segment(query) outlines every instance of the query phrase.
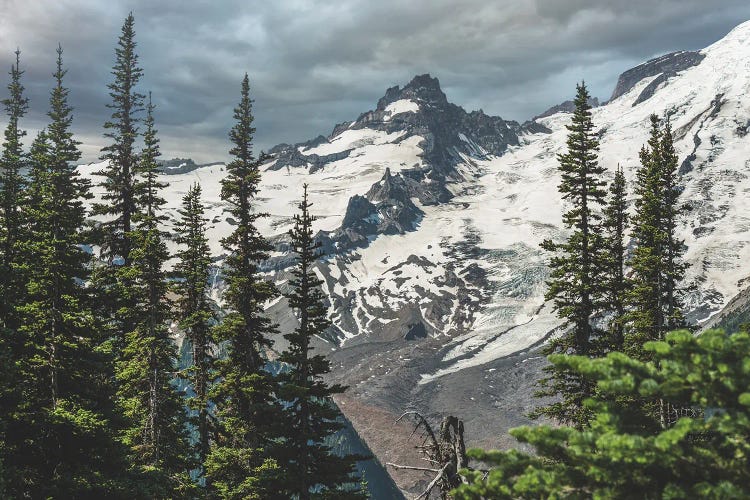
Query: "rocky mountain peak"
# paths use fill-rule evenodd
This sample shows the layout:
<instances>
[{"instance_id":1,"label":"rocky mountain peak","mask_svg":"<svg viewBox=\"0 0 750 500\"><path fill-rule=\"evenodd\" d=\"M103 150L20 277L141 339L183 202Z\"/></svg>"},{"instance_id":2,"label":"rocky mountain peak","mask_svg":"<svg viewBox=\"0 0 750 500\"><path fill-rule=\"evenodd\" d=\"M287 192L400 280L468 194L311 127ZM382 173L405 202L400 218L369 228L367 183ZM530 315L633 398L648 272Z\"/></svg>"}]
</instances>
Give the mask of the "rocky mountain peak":
<instances>
[{"instance_id":1,"label":"rocky mountain peak","mask_svg":"<svg viewBox=\"0 0 750 500\"><path fill-rule=\"evenodd\" d=\"M396 101L404 99L436 106L444 106L448 104L447 98L441 89L438 78L435 78L428 74L416 75L408 84L402 88L398 86L391 87L387 89L385 95L378 102L377 110L383 110L390 104Z\"/></svg>"}]
</instances>

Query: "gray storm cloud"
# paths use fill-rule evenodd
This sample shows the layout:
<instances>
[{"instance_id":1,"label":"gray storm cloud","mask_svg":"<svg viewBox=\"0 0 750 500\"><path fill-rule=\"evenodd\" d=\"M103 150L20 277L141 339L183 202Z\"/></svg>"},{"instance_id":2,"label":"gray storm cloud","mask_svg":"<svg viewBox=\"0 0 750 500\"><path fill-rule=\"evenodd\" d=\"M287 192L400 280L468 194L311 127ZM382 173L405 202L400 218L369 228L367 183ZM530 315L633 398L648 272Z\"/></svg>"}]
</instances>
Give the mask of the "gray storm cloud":
<instances>
[{"instance_id":1,"label":"gray storm cloud","mask_svg":"<svg viewBox=\"0 0 750 500\"><path fill-rule=\"evenodd\" d=\"M74 125L88 162L95 159L102 144L101 127L107 116L107 88L119 28L128 11L134 11L140 62L145 72L141 90L153 92L164 156L190 156L201 162L226 159L226 137L243 72L250 73L255 107L258 148L267 148L279 142L297 142L330 131L333 125L371 108L388 86L406 83L414 74L428 72L439 78L449 99L464 107L523 121L547 107L570 97L575 82L585 78L595 95L607 99L619 73L643 60L672 50L701 48L718 39L736 25L750 18L748 1L566 0L446 1L442 0L325 2L304 0L191 2L173 0L159 1L103 2L95 0L0 0L0 67L9 69L15 48L20 47L31 109L25 124L31 131L43 125L57 42L63 45L72 103L76 108ZM3 91L8 78L3 70L0 81Z\"/></svg>"}]
</instances>

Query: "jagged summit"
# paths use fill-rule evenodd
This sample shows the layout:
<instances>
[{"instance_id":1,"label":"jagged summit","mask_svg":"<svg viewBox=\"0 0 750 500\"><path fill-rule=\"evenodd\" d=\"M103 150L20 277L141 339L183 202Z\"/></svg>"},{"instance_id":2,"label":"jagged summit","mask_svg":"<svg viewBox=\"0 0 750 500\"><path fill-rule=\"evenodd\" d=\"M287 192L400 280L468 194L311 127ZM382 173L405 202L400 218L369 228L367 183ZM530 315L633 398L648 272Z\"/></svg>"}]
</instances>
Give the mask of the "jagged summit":
<instances>
[{"instance_id":1,"label":"jagged summit","mask_svg":"<svg viewBox=\"0 0 750 500\"><path fill-rule=\"evenodd\" d=\"M270 215L257 220L259 230L277 245L263 271L281 288L288 286L290 256L287 235L305 183L317 218L314 227L326 255L315 265L327 296L333 329L327 338L341 344L334 350L318 338L316 347L331 355L335 381L350 386L344 411L381 460L394 450L382 444L383 426L389 428L404 408L415 408L427 414L442 414L463 400L462 413L476 440L491 439L524 422L524 408L532 407L533 382L544 362L538 350L560 324L544 298L549 270L539 244L546 239L561 240L566 234L561 217L557 155L565 151L570 115L559 112L540 120L543 130L451 105L435 77L421 74L404 85L388 89L381 100L373 94L373 109L340 125L329 135L273 148L274 160L263 166L256 210ZM704 320L750 284L750 196L750 23L743 23L720 41L698 52L679 52L656 58L623 73L618 97L592 110L600 141L599 163L611 172L620 163L632 189L639 163L639 150L648 139L649 115L669 116L675 132L675 146L684 165L679 180L687 215L678 223L690 268L686 274L686 316L689 321ZM235 223L221 198L221 182L227 171L221 164L170 175L164 195L171 214L178 210L183 194L193 182L201 182L210 225L209 242L218 267L226 257L220 243ZM269 304L267 312L285 328L293 328L295 320L282 301ZM213 290L222 291L221 272L212 276ZM102 165L81 166L90 179ZM281 334L274 345L283 345Z\"/></svg>"},{"instance_id":2,"label":"jagged summit","mask_svg":"<svg viewBox=\"0 0 750 500\"><path fill-rule=\"evenodd\" d=\"M516 122L488 115L481 111L466 112L463 108L451 103L441 89L438 79L428 74L416 75L407 85L388 88L373 110L362 113L356 120L336 125L329 137L319 137L310 141L276 146L269 151L276 158L272 169L303 167L313 172L350 157L353 151L368 145L387 144L402 144L413 138L421 149L421 162L405 166L417 169L411 172L412 180L424 183L426 187L418 190L420 199L429 203L450 198L443 186L447 179L457 177L455 166L463 162L465 157L487 158L502 155L510 146L519 145L519 135L525 128ZM400 168L392 171L397 176Z\"/></svg>"},{"instance_id":3,"label":"jagged summit","mask_svg":"<svg viewBox=\"0 0 750 500\"><path fill-rule=\"evenodd\" d=\"M384 110L390 104L399 100L405 99L412 100L434 106L447 105L448 101L440 86L438 78L431 77L428 73L416 76L407 84L402 88L398 86L391 87L387 89L385 95L378 101L377 110Z\"/></svg>"}]
</instances>

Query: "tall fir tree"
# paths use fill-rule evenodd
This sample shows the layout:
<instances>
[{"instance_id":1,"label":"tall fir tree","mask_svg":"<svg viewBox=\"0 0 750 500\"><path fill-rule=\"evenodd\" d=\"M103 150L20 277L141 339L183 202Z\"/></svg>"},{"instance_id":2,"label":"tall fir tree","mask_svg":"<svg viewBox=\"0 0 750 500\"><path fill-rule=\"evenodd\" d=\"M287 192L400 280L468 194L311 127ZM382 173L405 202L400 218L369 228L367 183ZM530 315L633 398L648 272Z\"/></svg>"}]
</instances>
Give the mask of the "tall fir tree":
<instances>
[{"instance_id":1,"label":"tall fir tree","mask_svg":"<svg viewBox=\"0 0 750 500\"><path fill-rule=\"evenodd\" d=\"M175 273L179 280L174 288L179 297L180 327L184 330L192 351L192 365L188 368L186 377L195 395L188 400L188 406L194 413L191 424L197 430L198 438L193 450L202 470L210 449L210 441L214 425L209 394L209 390L215 379L215 346L212 341L211 323L214 318L208 297L208 280L211 261L206 229L205 208L201 201L201 185L195 182L184 197L182 207L178 212L180 217L177 227L177 235L176 242L182 246L177 255L179 260L175 267Z\"/></svg>"},{"instance_id":2,"label":"tall fir tree","mask_svg":"<svg viewBox=\"0 0 750 500\"><path fill-rule=\"evenodd\" d=\"M21 403L20 383L22 383L21 368L17 365L21 356L22 341L17 332L18 324L16 310L24 290L24 283L19 274L18 257L19 234L21 229L21 200L24 179L21 175L21 170L26 160L23 149L22 140L26 133L20 126L20 121L28 107L28 100L23 94L24 89L21 82L20 51L17 49L15 64L11 66L10 81L8 88L9 96L2 101L8 117L0 159L0 408L8 409L0 414L0 467L7 476L12 463L8 456L12 453L5 439L13 410ZM1 484L9 483L0 479ZM0 483L0 493L3 487Z\"/></svg>"},{"instance_id":3,"label":"tall fir tree","mask_svg":"<svg viewBox=\"0 0 750 500\"><path fill-rule=\"evenodd\" d=\"M650 134L648 144L642 147L640 153L641 165L637 172L635 188L635 211L632 223L632 236L635 242L635 247L629 263L632 269L633 279L633 287L628 297L629 304L632 310L628 315L629 328L626 343L626 351L633 357L639 358L645 341L659 339L663 320L661 302L661 251L662 237L660 229L662 222L662 202L660 157L661 137L659 118L652 114Z\"/></svg>"},{"instance_id":4,"label":"tall fir tree","mask_svg":"<svg viewBox=\"0 0 750 500\"><path fill-rule=\"evenodd\" d=\"M628 315L629 328L626 337L626 350L630 355L639 359L650 356L643 348L643 344L650 340L661 340L667 331L683 325L680 300L682 291L678 286L686 268L682 259L682 242L676 236L676 226L680 211L678 204L679 191L676 183L677 167L677 157L674 149L671 129L667 123L663 129L659 117L652 114L650 136L647 144L640 152L641 165L637 174L635 211L632 232L636 245L629 263L633 273L633 287L627 298L632 310Z\"/></svg>"},{"instance_id":5,"label":"tall fir tree","mask_svg":"<svg viewBox=\"0 0 750 500\"><path fill-rule=\"evenodd\" d=\"M112 420L116 417L112 403L113 389L106 375L111 360L96 349L99 341L94 325L90 298L84 285L89 273L90 256L79 246L84 242L85 200L89 198L89 182L81 177L74 163L80 159L79 144L71 133L72 110L67 101L69 91L63 85L62 48L58 46L55 85L51 91L48 127L38 135L31 149L30 195L26 206L27 232L21 247L23 274L26 278L26 300L17 309L21 322L19 332L23 339L23 347L16 361L22 369L22 400L14 415L17 420L6 441L12 452L9 488L12 496L36 498L81 498L125 496L124 454L112 431Z\"/></svg>"},{"instance_id":6,"label":"tall fir tree","mask_svg":"<svg viewBox=\"0 0 750 500\"><path fill-rule=\"evenodd\" d=\"M185 413L182 400L173 381L177 366L176 346L169 335L170 302L167 297L169 287L164 267L169 255L162 226L167 217L161 213L165 201L158 192L168 185L159 181L157 159L159 155L157 132L154 127L153 106L149 95L144 135L144 147L134 171L135 177L133 194L136 210L133 215L134 228L129 235L132 244L129 255L131 279L133 286L135 321L134 329L126 333L126 342L116 371L119 384L118 397L130 424L124 433L123 442L131 448L131 468L149 475L145 493L155 498L177 498L190 494L192 484L189 478L189 471L192 467L189 452Z\"/></svg>"},{"instance_id":7,"label":"tall fir tree","mask_svg":"<svg viewBox=\"0 0 750 500\"><path fill-rule=\"evenodd\" d=\"M145 96L137 91L136 87L143 74L143 70L138 66L138 58L136 51L134 20L132 11L124 22L115 52L116 60L112 70L114 81L108 85L111 102L106 106L113 111L111 117L104 125L105 130L104 137L110 140L111 144L102 149L103 154L101 159L106 161L106 167L96 174L103 177L100 185L104 191L102 202L94 205L93 214L111 219L102 224L102 240L103 254L110 259L121 258L129 265L131 244L129 236L132 228L132 220L135 210L134 172L137 162L136 142L139 135L138 126Z\"/></svg>"},{"instance_id":8,"label":"tall fir tree","mask_svg":"<svg viewBox=\"0 0 750 500\"><path fill-rule=\"evenodd\" d=\"M39 356L42 362L46 357L44 353L45 339L37 335L32 337L19 329L22 303L11 304L14 328L5 327L0 338L1 356L8 363L0 365L3 375L0 379L0 408L4 409L0 413L2 438L0 447L7 477L5 481L6 494L12 497L32 494L44 479L41 470L43 460L37 451L41 446L29 448L28 442L38 436L46 421L41 418L35 420L31 416L42 414L49 399L43 386L46 381L38 374L38 368L32 361L35 356ZM45 131L40 131L32 143L27 159L32 166L30 173L31 187L26 194L25 205L31 198L36 203L40 197L27 195L36 191L36 186L41 184L43 168L34 168L35 164L46 165L48 144ZM26 240L16 242L17 259L12 268L19 275L29 267L23 265ZM33 204L24 207L26 214L31 215ZM24 233L28 237L30 232L28 225L32 221L28 220Z\"/></svg>"},{"instance_id":9,"label":"tall fir tree","mask_svg":"<svg viewBox=\"0 0 750 500\"><path fill-rule=\"evenodd\" d=\"M630 288L630 281L625 274L626 244L625 238L628 225L626 182L622 168L618 165L614 178L609 188L609 199L604 211L604 216L602 227L604 238L604 251L601 259L603 283L603 299L610 317L607 331L600 337L599 350L602 355L608 352L623 350L626 315L627 295Z\"/></svg>"},{"instance_id":10,"label":"tall fir tree","mask_svg":"<svg viewBox=\"0 0 750 500\"><path fill-rule=\"evenodd\" d=\"M561 181L558 190L570 207L563 215L563 224L572 232L565 243L544 240L542 248L553 253L550 263L551 272L546 299L554 301L554 306L566 329L563 335L551 341L544 351L547 356L554 353L592 354L592 338L595 333L591 322L600 307L601 281L598 275L603 244L600 232L600 209L605 203L606 185L602 178L604 170L597 162L598 142L592 118L588 91L583 83L578 85L572 122L568 127L567 152L558 156ZM582 427L586 423L588 414L582 403L591 393L592 387L577 374L551 365L545 369L547 375L540 383L539 396L557 396L559 401L532 411L532 416L546 415L564 423Z\"/></svg>"},{"instance_id":11,"label":"tall fir tree","mask_svg":"<svg viewBox=\"0 0 750 500\"><path fill-rule=\"evenodd\" d=\"M680 189L677 183L678 167L678 158L674 145L674 136L668 119L663 128L660 147L661 155L661 180L663 200L663 235L664 311L664 324L663 328L665 332L686 326L682 308L682 301L684 290L680 285L688 265L682 258L684 251L684 242L677 237L677 222L683 211L679 204Z\"/></svg>"},{"instance_id":12,"label":"tall fir tree","mask_svg":"<svg viewBox=\"0 0 750 500\"><path fill-rule=\"evenodd\" d=\"M26 165L27 159L23 149L22 141L27 132L20 127L20 122L28 108L28 100L24 95L24 88L21 82L21 78L24 72L20 70L20 50L15 50L16 61L11 67L8 89L9 96L2 101L8 117L0 159L0 256L2 260L0 272L0 326L14 330L18 325L15 308L20 302L23 291L23 281L18 272L17 265L23 224L22 219L22 209L25 180L21 171Z\"/></svg>"},{"instance_id":13,"label":"tall fir tree","mask_svg":"<svg viewBox=\"0 0 750 500\"><path fill-rule=\"evenodd\" d=\"M229 133L233 146L229 153L235 158L226 166L227 174L222 181L222 198L229 206L228 210L237 223L233 232L221 241L229 256L226 262L224 299L229 311L216 331L218 340L227 343L227 357L217 363L220 379L210 392L221 424L217 432L216 441L206 462L206 475L222 498L282 498L276 479L279 465L272 457L278 434L276 427L280 422L280 408L276 398L276 378L265 369L264 350L271 347L270 337L277 328L264 314L264 303L278 295L275 287L261 276L259 264L267 258L272 247L258 231L256 221L265 215L253 211L253 200L257 195L260 178L259 165L266 159L262 153L260 159L254 156L252 143L254 132L248 74L242 81L240 102L234 111L235 124Z\"/></svg>"},{"instance_id":14,"label":"tall fir tree","mask_svg":"<svg viewBox=\"0 0 750 500\"><path fill-rule=\"evenodd\" d=\"M315 219L309 212L311 205L308 200L306 183L298 212L294 217L295 227L290 231L291 245L296 255L296 262L290 282L291 290L286 296L292 309L296 314L300 326L284 336L290 344L278 359L290 368L281 375L280 397L285 401L285 420L288 424L284 450L287 455L282 467L287 477L285 487L288 497L302 500L343 496L347 498L365 498L365 493L359 491L359 478L353 477L358 456L338 456L325 441L343 428L340 412L331 399L333 395L343 393L346 388L340 385L328 385L322 378L330 372L330 361L322 354L312 354L311 342L314 336L322 337L330 325L323 294L320 289L322 282L315 273L313 267L320 254L321 243L314 240L312 226Z\"/></svg>"},{"instance_id":15,"label":"tall fir tree","mask_svg":"<svg viewBox=\"0 0 750 500\"><path fill-rule=\"evenodd\" d=\"M144 95L138 92L136 87L144 72L139 66L135 39L134 18L131 12L124 22L115 52L115 63L112 70L114 81L108 85L111 102L107 106L112 112L110 119L104 123L104 137L112 142L102 149L101 159L106 162L104 168L95 174L102 177L99 186L103 192L101 201L93 204L92 215L101 219L93 234L95 242L99 245L102 262L97 266L92 280L98 300L97 316L102 328L109 332L111 348L117 358L125 341L124 334L133 330L136 320L134 313L133 274L129 269L131 261L133 218L136 211L135 174L138 158L136 147L143 108Z\"/></svg>"}]
</instances>

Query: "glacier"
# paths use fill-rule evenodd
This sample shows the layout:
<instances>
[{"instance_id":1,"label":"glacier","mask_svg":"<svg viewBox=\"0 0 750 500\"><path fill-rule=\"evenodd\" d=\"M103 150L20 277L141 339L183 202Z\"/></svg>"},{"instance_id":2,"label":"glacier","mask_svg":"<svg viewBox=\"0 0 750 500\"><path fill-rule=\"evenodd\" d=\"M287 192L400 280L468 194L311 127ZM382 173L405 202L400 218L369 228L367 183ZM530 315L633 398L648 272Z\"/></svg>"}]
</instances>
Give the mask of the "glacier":
<instances>
[{"instance_id":1,"label":"glacier","mask_svg":"<svg viewBox=\"0 0 750 500\"><path fill-rule=\"evenodd\" d=\"M407 409L418 409L433 418L450 411L464 417L470 445L508 446L501 436L507 428L525 422L524 412L533 406L533 383L544 363L537 349L559 330L560 322L544 298L548 256L538 248L542 239L564 239L556 155L564 151L570 114L563 104L523 124L477 111L467 112L448 101L436 78L421 74L403 87L390 87L374 109L334 127L332 134L303 143L278 145L270 150L271 158L262 168L262 182L256 210L270 214L258 226L276 247L263 269L282 291L287 285L290 256L286 237L305 182L308 186L317 233L326 250L316 269L329 299L330 335L315 344L331 356L335 380L351 387L337 402L358 431L380 458L398 453L380 433L389 418ZM686 214L678 226L690 267L685 276L687 319L703 325L750 284L750 57L750 22L744 23L702 51L673 53L624 72L610 100L592 109L600 140L599 160L611 177L619 163L632 189L640 148L647 140L649 116L654 113L670 119L681 164L679 179ZM221 163L173 173L165 171L167 210L174 214L191 183L200 182L210 221L209 241L219 269L224 256L219 240L231 230L232 222L220 197L220 182L226 171ZM295 327L283 297L266 306L284 330ZM79 167L88 177L102 165L92 164ZM220 272L216 281L217 299L221 287Z\"/></svg>"}]
</instances>

